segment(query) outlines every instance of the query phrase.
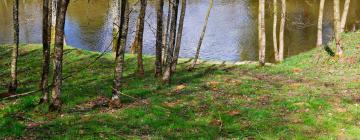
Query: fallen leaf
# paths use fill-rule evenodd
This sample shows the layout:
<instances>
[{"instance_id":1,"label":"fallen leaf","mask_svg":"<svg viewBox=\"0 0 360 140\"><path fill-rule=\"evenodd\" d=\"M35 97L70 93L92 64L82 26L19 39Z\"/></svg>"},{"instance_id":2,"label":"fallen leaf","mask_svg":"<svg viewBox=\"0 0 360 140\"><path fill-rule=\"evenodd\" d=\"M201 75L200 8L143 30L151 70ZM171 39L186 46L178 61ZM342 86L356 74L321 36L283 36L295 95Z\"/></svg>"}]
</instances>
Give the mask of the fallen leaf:
<instances>
[{"instance_id":1,"label":"fallen leaf","mask_svg":"<svg viewBox=\"0 0 360 140\"><path fill-rule=\"evenodd\" d=\"M299 73L303 71L302 69L298 68L294 68L292 71L295 73Z\"/></svg>"},{"instance_id":2,"label":"fallen leaf","mask_svg":"<svg viewBox=\"0 0 360 140\"><path fill-rule=\"evenodd\" d=\"M237 110L232 110L227 113L227 114L231 116L236 116L240 114L241 112Z\"/></svg>"},{"instance_id":3,"label":"fallen leaf","mask_svg":"<svg viewBox=\"0 0 360 140\"><path fill-rule=\"evenodd\" d=\"M185 84L181 84L181 85L176 86L175 90L176 92L180 92L186 88L186 85Z\"/></svg>"},{"instance_id":4,"label":"fallen leaf","mask_svg":"<svg viewBox=\"0 0 360 140\"><path fill-rule=\"evenodd\" d=\"M210 123L211 125L220 126L224 123L220 120L216 119L214 121L213 119Z\"/></svg>"}]
</instances>

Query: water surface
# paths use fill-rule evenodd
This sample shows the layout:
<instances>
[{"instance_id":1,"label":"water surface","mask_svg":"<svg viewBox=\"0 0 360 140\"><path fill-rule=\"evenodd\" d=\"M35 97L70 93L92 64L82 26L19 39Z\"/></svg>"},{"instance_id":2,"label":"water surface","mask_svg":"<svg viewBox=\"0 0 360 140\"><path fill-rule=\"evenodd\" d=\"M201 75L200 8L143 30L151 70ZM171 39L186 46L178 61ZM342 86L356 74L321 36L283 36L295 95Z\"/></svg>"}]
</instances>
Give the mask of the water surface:
<instances>
[{"instance_id":1,"label":"water surface","mask_svg":"<svg viewBox=\"0 0 360 140\"><path fill-rule=\"evenodd\" d=\"M205 37L201 54L202 59L235 61L250 60L257 60L257 17L258 5L257 0L215 0L215 4L210 18L207 32ZM111 9L112 5L110 0L72 0L70 4L65 26L66 41L68 44L78 48L94 51L103 51L109 49L109 44L112 39L112 20ZM285 56L291 56L310 50L315 46L316 38L318 11L319 4L317 0L287 0L288 10L287 21L285 33ZM193 57L208 6L208 0L189 0L186 14L181 52L180 53L181 57ZM20 39L22 43L41 43L41 28L42 24L41 19L41 0L28 0L20 2ZM12 42L12 1L8 0L2 0L0 3L0 44L8 44ZM156 21L155 3L150 1L147 10L144 39L144 52L147 54L154 54ZM267 34L267 57L268 61L272 61L273 56L272 35L272 4L269 0L267 4L267 18L266 22ZM324 23L324 34L323 38L326 42L332 39L332 1L327 1L325 8ZM350 9L347 27L349 31L354 27L359 27L360 21L360 1L353 0ZM134 36L138 8L136 5L131 15L130 38L127 44L131 44Z\"/></svg>"}]
</instances>

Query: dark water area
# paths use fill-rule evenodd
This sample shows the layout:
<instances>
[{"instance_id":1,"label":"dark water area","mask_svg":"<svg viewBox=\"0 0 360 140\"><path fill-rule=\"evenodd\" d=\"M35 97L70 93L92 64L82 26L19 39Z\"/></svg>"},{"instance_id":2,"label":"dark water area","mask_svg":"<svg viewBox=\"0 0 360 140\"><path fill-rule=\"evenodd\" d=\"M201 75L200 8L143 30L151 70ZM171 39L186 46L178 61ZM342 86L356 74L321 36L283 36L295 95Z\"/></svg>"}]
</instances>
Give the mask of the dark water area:
<instances>
[{"instance_id":1,"label":"dark water area","mask_svg":"<svg viewBox=\"0 0 360 140\"><path fill-rule=\"evenodd\" d=\"M258 0L215 0L215 4L210 18L201 53L201 58L209 60L241 61L245 60L257 60L258 47L257 44L257 22ZM109 45L112 40L112 26L113 20L111 12L112 7L111 0L72 0L70 4L67 16L65 31L67 44L82 49L94 51L101 51L110 50ZM309 50L315 47L316 40L319 0L287 0L287 21L285 33L285 55L290 56L298 54ZM186 14L181 52L180 53L181 57L193 57L208 6L208 0L189 0ZM20 39L22 43L41 43L42 9L42 4L41 0L28 0L24 1L20 1ZM13 36L12 25L12 0L0 0L0 44L11 44ZM144 38L144 52L147 54L154 54L155 48L156 15L154 2L149 2L147 10ZM267 51L267 57L268 61L272 61L273 56L272 35L272 4L270 0L266 5ZM332 1L326 1L324 16L324 31L323 38L326 43L332 39L333 30L332 27L333 8ZM360 25L360 1L352 0L347 22L347 30L359 29ZM131 44L135 34L135 27L138 7L134 6L130 23L131 27L129 32L130 38L127 44ZM164 13L168 12L166 7Z\"/></svg>"}]
</instances>

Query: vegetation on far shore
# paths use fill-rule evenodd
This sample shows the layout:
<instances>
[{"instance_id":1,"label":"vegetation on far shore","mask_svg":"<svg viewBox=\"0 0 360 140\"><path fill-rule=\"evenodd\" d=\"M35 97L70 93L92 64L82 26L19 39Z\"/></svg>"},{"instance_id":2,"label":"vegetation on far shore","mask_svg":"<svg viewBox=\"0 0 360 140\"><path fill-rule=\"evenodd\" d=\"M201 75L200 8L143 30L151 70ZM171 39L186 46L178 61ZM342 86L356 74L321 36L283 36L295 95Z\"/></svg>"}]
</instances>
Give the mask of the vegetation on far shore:
<instances>
[{"instance_id":1,"label":"vegetation on far shore","mask_svg":"<svg viewBox=\"0 0 360 140\"><path fill-rule=\"evenodd\" d=\"M11 100L0 100L0 138L71 139L77 137L85 139L98 138L117 138L133 139L150 137L155 138L177 138L210 139L222 137L229 138L286 139L356 139L360 138L360 32L343 34L344 52L344 58L331 57L324 49L320 48L289 58L283 63L271 66L259 67L253 64L237 66L231 65L218 65L206 63L200 64L196 70L191 72L187 71L190 61L181 60L171 86L164 85L153 77L153 69L154 58L149 56L144 57L145 77L139 77L134 74L136 69L136 55L126 55L125 80L123 94L121 100L123 104L122 108L117 109L108 107L114 70L114 58L112 54L107 54L91 64L100 54L67 47L64 56L64 77L71 76L63 82L62 95L63 106L61 112L49 112L46 105L38 105L41 92ZM38 89L41 72L42 56L41 45L22 45L20 49L19 64L19 85L18 94ZM7 91L10 59L11 46L0 46L0 93ZM329 47L334 50L334 43Z\"/></svg>"}]
</instances>

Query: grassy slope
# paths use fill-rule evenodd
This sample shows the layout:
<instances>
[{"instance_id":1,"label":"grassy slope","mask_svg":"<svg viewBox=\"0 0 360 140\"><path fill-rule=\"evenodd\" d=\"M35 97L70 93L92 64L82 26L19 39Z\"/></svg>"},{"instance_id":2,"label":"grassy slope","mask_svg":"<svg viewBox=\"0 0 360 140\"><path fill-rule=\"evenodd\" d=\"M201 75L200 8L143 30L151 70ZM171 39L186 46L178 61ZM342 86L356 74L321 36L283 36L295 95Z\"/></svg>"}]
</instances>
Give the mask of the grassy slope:
<instances>
[{"instance_id":1,"label":"grassy slope","mask_svg":"<svg viewBox=\"0 0 360 140\"><path fill-rule=\"evenodd\" d=\"M15 100L0 102L0 137L51 138L58 139L80 137L85 139L106 137L113 138L142 138L146 137L159 138L216 138L220 137L235 138L244 138L271 139L286 138L303 139L360 138L360 94L360 63L360 33L350 33L343 36L346 56L340 64L337 58L329 57L323 50L317 49L288 59L282 64L260 68L254 65L232 66L201 64L197 70L193 72L186 71L185 67L189 65L186 61L182 61L175 76L173 86L165 86L153 78L153 57L145 57L146 76L142 78L133 74L136 67L136 58L130 54L126 58L126 80L124 92L128 95L138 98L138 100L123 96L124 107L120 109L110 109L106 107L100 107L93 109L85 109L103 96L110 97L113 74L113 55L106 55L82 72L73 73L94 60L100 54L68 48L65 55L64 70L64 75L74 74L72 78L64 80L62 99L64 103L63 111L59 113L49 113L46 106L37 106L40 93ZM36 45L21 46L19 76L20 84L19 93L35 90L39 80L41 64L41 47ZM0 93L6 91L4 84L8 79L10 46L1 46L0 51Z\"/></svg>"}]
</instances>

